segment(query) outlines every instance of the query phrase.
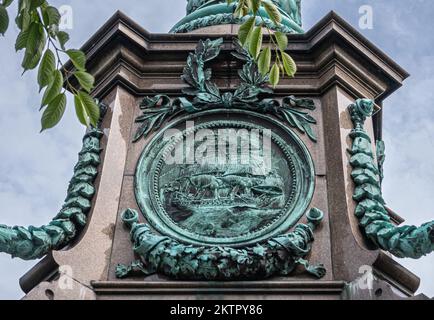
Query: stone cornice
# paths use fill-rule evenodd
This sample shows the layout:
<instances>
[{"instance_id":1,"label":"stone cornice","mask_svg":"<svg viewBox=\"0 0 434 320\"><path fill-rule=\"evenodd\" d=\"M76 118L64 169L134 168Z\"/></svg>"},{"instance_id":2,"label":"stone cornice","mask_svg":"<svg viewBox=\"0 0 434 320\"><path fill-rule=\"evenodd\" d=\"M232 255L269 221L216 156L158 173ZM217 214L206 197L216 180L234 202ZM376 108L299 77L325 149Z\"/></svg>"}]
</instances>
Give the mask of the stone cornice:
<instances>
[{"instance_id":1,"label":"stone cornice","mask_svg":"<svg viewBox=\"0 0 434 320\"><path fill-rule=\"evenodd\" d=\"M401 86L408 73L364 37L335 13L331 12L305 34L297 35L289 35L289 43L288 51L293 55L300 69L294 79L284 79L276 89L276 93L286 93L318 95L326 91L333 85L338 85L355 98L362 96L373 98L378 104ZM235 35L176 34L156 34L148 32L122 13L118 11L82 48L88 56L88 68L95 76L97 80L94 94L100 98L114 86L119 85L134 93L139 95L157 91L167 93L178 93L184 86L181 80L177 81L185 63L185 58L195 47L198 40L207 37L214 38L223 37L225 41L223 53L233 49L232 40ZM220 66L222 73L229 73L236 77L237 62L233 61L228 54L220 59ZM231 79L222 79L219 84L222 88L235 86ZM163 54L167 63L153 63L153 58ZM170 86L165 83L167 78L175 79ZM67 68L72 66L68 63Z\"/></svg>"}]
</instances>

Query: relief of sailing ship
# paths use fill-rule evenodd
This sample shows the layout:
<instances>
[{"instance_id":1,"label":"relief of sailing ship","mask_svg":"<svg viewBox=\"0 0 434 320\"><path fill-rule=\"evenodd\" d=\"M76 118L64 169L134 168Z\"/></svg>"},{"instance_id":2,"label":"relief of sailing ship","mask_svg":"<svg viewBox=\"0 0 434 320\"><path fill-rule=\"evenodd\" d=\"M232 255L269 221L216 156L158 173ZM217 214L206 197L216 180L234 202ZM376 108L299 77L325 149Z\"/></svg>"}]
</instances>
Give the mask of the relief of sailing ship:
<instances>
[{"instance_id":1,"label":"relief of sailing ship","mask_svg":"<svg viewBox=\"0 0 434 320\"><path fill-rule=\"evenodd\" d=\"M246 165L237 164L215 165L200 164L188 165L179 165L167 168L166 177L173 176L165 185L161 188L160 199L171 219L180 226L193 232L204 236L225 237L237 236L244 233L253 232L269 224L280 214L286 203L285 181L279 173L278 164L273 170L264 167L263 161L260 156L258 159L250 159L250 163ZM177 173L172 175L171 171Z\"/></svg>"}]
</instances>

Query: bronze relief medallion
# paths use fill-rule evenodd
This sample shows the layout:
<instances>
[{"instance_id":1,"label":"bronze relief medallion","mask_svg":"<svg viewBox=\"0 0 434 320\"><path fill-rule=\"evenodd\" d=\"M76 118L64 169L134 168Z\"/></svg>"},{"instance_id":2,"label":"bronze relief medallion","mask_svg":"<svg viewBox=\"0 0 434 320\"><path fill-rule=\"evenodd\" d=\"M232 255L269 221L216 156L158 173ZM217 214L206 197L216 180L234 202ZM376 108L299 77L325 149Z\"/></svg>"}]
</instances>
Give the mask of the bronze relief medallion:
<instances>
[{"instance_id":1,"label":"bronze relief medallion","mask_svg":"<svg viewBox=\"0 0 434 320\"><path fill-rule=\"evenodd\" d=\"M242 246L265 240L279 233L284 233L297 222L305 212L310 202L314 187L314 170L312 160L305 146L295 133L269 117L259 115L244 111L236 112L228 118L228 111L222 112L216 111L206 112L178 120L164 129L152 139L143 152L138 164L135 183L137 201L148 222L161 233L187 243L206 245L221 245Z\"/></svg>"}]
</instances>

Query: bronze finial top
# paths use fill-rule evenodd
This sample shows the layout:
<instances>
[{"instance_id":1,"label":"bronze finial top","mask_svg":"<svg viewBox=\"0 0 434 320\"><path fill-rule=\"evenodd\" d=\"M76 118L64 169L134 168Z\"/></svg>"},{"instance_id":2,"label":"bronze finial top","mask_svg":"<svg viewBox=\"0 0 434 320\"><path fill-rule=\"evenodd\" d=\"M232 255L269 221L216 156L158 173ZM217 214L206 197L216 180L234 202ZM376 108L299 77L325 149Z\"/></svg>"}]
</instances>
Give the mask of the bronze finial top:
<instances>
[{"instance_id":1,"label":"bronze finial top","mask_svg":"<svg viewBox=\"0 0 434 320\"><path fill-rule=\"evenodd\" d=\"M172 28L171 32L178 33L189 32L200 28L218 25L231 24L241 24L244 20L233 16L234 10L237 4L236 0L232 4L228 5L226 0L187 0L187 6L186 10L187 16L179 22ZM278 30L288 33L302 33L301 24L301 0L270 0L278 7L283 17L282 23ZM268 18L266 11L262 9L261 15L266 21Z\"/></svg>"}]
</instances>

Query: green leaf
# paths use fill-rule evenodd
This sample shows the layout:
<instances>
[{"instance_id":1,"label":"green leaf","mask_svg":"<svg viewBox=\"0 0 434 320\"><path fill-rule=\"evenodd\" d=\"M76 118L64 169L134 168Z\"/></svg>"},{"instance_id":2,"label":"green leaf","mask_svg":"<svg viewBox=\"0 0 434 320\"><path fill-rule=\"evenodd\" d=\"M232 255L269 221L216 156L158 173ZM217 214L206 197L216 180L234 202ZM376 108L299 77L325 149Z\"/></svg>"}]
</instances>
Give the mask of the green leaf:
<instances>
[{"instance_id":1,"label":"green leaf","mask_svg":"<svg viewBox=\"0 0 434 320\"><path fill-rule=\"evenodd\" d=\"M89 117L85 108L79 96L78 95L74 95L74 101L76 113L78 120L84 125L88 127L90 124Z\"/></svg>"},{"instance_id":2,"label":"green leaf","mask_svg":"<svg viewBox=\"0 0 434 320\"><path fill-rule=\"evenodd\" d=\"M18 27L21 31L26 31L29 27L32 21L31 20L31 16L28 10L24 10L16 17L15 21Z\"/></svg>"},{"instance_id":3,"label":"green leaf","mask_svg":"<svg viewBox=\"0 0 434 320\"><path fill-rule=\"evenodd\" d=\"M69 34L63 31L59 31L57 34L57 37L59 42L62 49L65 50L65 45L69 40Z\"/></svg>"},{"instance_id":4,"label":"green leaf","mask_svg":"<svg viewBox=\"0 0 434 320\"><path fill-rule=\"evenodd\" d=\"M23 11L29 11L30 7L30 4L31 0L19 0L19 5L18 7L20 12Z\"/></svg>"},{"instance_id":5,"label":"green leaf","mask_svg":"<svg viewBox=\"0 0 434 320\"><path fill-rule=\"evenodd\" d=\"M35 52L38 46L43 34L43 29L41 25L38 23L34 22L32 23L31 23L29 27L27 39L26 46L27 51L31 52Z\"/></svg>"},{"instance_id":6,"label":"green leaf","mask_svg":"<svg viewBox=\"0 0 434 320\"><path fill-rule=\"evenodd\" d=\"M261 5L262 0L250 0L250 7L254 15L256 15Z\"/></svg>"},{"instance_id":7,"label":"green leaf","mask_svg":"<svg viewBox=\"0 0 434 320\"><path fill-rule=\"evenodd\" d=\"M28 68L28 70L32 70L36 68L38 65L42 57L43 50L45 46L45 39L44 37L44 41L40 43L40 46L35 54L30 60L27 66Z\"/></svg>"},{"instance_id":8,"label":"green leaf","mask_svg":"<svg viewBox=\"0 0 434 320\"><path fill-rule=\"evenodd\" d=\"M249 49L250 54L252 55L254 59L258 59L257 58L261 50L262 44L263 39L262 28L261 26L258 26L253 29L252 34L250 38Z\"/></svg>"},{"instance_id":9,"label":"green leaf","mask_svg":"<svg viewBox=\"0 0 434 320\"><path fill-rule=\"evenodd\" d=\"M274 35L277 42L278 46L280 50L284 51L287 49L288 45L288 38L286 34L281 32L275 32Z\"/></svg>"},{"instance_id":10,"label":"green leaf","mask_svg":"<svg viewBox=\"0 0 434 320\"><path fill-rule=\"evenodd\" d=\"M23 31L27 30L32 22L33 22L37 19L37 15L32 15L30 9L31 4L31 0L19 0L18 3L18 15L15 21L20 30Z\"/></svg>"},{"instance_id":11,"label":"green leaf","mask_svg":"<svg viewBox=\"0 0 434 320\"><path fill-rule=\"evenodd\" d=\"M54 53L49 49L47 49L42 59L39 67L38 76L38 83L40 87L40 90L45 87L49 85L53 78L54 72L56 69L56 64L55 66L56 61Z\"/></svg>"},{"instance_id":12,"label":"green leaf","mask_svg":"<svg viewBox=\"0 0 434 320\"><path fill-rule=\"evenodd\" d=\"M257 17L251 17L241 25L239 29L238 36L240 43L244 46L246 43L248 38L252 31L255 24L256 18Z\"/></svg>"},{"instance_id":13,"label":"green leaf","mask_svg":"<svg viewBox=\"0 0 434 320\"><path fill-rule=\"evenodd\" d=\"M84 71L85 70L86 58L85 54L81 51L79 50L71 49L66 51L67 54L71 60L76 69L80 71Z\"/></svg>"},{"instance_id":14,"label":"green leaf","mask_svg":"<svg viewBox=\"0 0 434 320\"><path fill-rule=\"evenodd\" d=\"M276 5L269 1L263 1L263 5L269 17L276 25L281 23L282 19L282 17Z\"/></svg>"},{"instance_id":15,"label":"green leaf","mask_svg":"<svg viewBox=\"0 0 434 320\"><path fill-rule=\"evenodd\" d=\"M297 71L297 67L295 62L291 56L284 52L281 52L282 61L284 70L286 74L290 77L293 77Z\"/></svg>"},{"instance_id":16,"label":"green leaf","mask_svg":"<svg viewBox=\"0 0 434 320\"><path fill-rule=\"evenodd\" d=\"M60 92L62 88L63 84L63 77L62 73L58 70L54 70L54 75L51 82L47 88L44 94L42 101L41 107L43 107L49 104Z\"/></svg>"},{"instance_id":17,"label":"green leaf","mask_svg":"<svg viewBox=\"0 0 434 320\"><path fill-rule=\"evenodd\" d=\"M75 105L76 111L77 116L79 120L83 125L88 126L91 124L96 127L99 120L100 115L100 111L98 106L93 98L88 94L83 91L79 91L77 95L74 96Z\"/></svg>"},{"instance_id":18,"label":"green leaf","mask_svg":"<svg viewBox=\"0 0 434 320\"><path fill-rule=\"evenodd\" d=\"M93 76L90 74L86 72L80 71L78 71L74 73L75 76L79 82L81 86L85 91L89 92L93 89L95 80Z\"/></svg>"},{"instance_id":19,"label":"green leaf","mask_svg":"<svg viewBox=\"0 0 434 320\"><path fill-rule=\"evenodd\" d=\"M3 6L7 8L8 6L9 8L10 4L12 4L13 0L4 0L3 2Z\"/></svg>"},{"instance_id":20,"label":"green leaf","mask_svg":"<svg viewBox=\"0 0 434 320\"><path fill-rule=\"evenodd\" d=\"M4 35L7 30L9 26L9 16L5 6L1 5L0 6L0 34Z\"/></svg>"},{"instance_id":21,"label":"green leaf","mask_svg":"<svg viewBox=\"0 0 434 320\"><path fill-rule=\"evenodd\" d=\"M66 97L64 93L61 93L54 98L48 105L43 114L41 119L41 123L42 127L41 132L47 129L52 128L58 124L63 116L66 108Z\"/></svg>"},{"instance_id":22,"label":"green leaf","mask_svg":"<svg viewBox=\"0 0 434 320\"><path fill-rule=\"evenodd\" d=\"M270 83L274 88L276 87L280 80L280 69L278 65L278 64L275 63L271 69L270 76Z\"/></svg>"},{"instance_id":23,"label":"green leaf","mask_svg":"<svg viewBox=\"0 0 434 320\"><path fill-rule=\"evenodd\" d=\"M239 17L240 18L245 16L248 15L249 11L248 2L251 0L238 0L238 4L235 10L234 15L235 17Z\"/></svg>"},{"instance_id":24,"label":"green leaf","mask_svg":"<svg viewBox=\"0 0 434 320\"><path fill-rule=\"evenodd\" d=\"M30 8L28 9L33 10L37 9L37 8L42 6L46 1L44 0L32 0L30 4Z\"/></svg>"},{"instance_id":25,"label":"green leaf","mask_svg":"<svg viewBox=\"0 0 434 320\"><path fill-rule=\"evenodd\" d=\"M26 45L26 50L22 64L24 71L33 69L37 66L42 55L42 53L46 43L46 37L42 27L39 23L34 22L29 25L27 40Z\"/></svg>"},{"instance_id":26,"label":"green leaf","mask_svg":"<svg viewBox=\"0 0 434 320\"><path fill-rule=\"evenodd\" d=\"M15 45L16 52L17 51L24 49L26 47L28 39L28 31L21 31L17 37Z\"/></svg>"},{"instance_id":27,"label":"green leaf","mask_svg":"<svg viewBox=\"0 0 434 320\"><path fill-rule=\"evenodd\" d=\"M47 21L44 21L46 25L50 26L53 25L59 25L61 17L60 13L59 13L58 9L52 6L47 6L49 7L46 7L44 11L45 11Z\"/></svg>"},{"instance_id":28,"label":"green leaf","mask_svg":"<svg viewBox=\"0 0 434 320\"><path fill-rule=\"evenodd\" d=\"M259 56L258 61L258 68L260 72L262 75L266 75L270 70L271 60L271 49L268 47L266 47L261 53Z\"/></svg>"},{"instance_id":29,"label":"green leaf","mask_svg":"<svg viewBox=\"0 0 434 320\"><path fill-rule=\"evenodd\" d=\"M42 56L42 54L46 44L46 39L44 34L41 40L39 41L38 46L35 52L29 51L31 50L26 50L22 64L24 71L23 73L28 70L32 70L36 68L38 65Z\"/></svg>"}]
</instances>

